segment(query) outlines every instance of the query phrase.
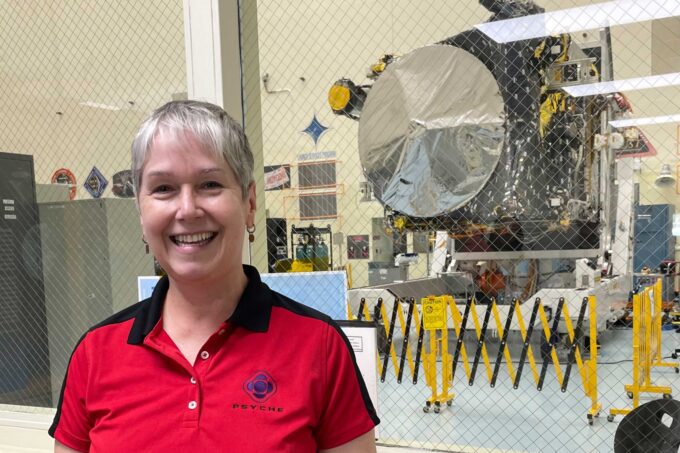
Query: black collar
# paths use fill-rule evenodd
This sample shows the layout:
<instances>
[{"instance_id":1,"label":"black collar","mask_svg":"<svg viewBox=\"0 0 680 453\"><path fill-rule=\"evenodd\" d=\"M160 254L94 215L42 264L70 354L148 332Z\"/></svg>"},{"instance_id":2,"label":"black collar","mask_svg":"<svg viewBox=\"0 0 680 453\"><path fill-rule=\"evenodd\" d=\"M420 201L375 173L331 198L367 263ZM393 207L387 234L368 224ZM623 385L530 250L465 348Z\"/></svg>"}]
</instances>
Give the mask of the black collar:
<instances>
[{"instance_id":1,"label":"black collar","mask_svg":"<svg viewBox=\"0 0 680 453\"><path fill-rule=\"evenodd\" d=\"M266 332L268 328L272 305L272 292L266 284L262 283L257 269L251 266L243 265L243 269L248 281L247 285L229 322L255 332ZM163 306L169 286L169 278L165 276L160 279L155 287L151 297L141 302L128 338L128 344L141 344L158 322L161 316Z\"/></svg>"}]
</instances>

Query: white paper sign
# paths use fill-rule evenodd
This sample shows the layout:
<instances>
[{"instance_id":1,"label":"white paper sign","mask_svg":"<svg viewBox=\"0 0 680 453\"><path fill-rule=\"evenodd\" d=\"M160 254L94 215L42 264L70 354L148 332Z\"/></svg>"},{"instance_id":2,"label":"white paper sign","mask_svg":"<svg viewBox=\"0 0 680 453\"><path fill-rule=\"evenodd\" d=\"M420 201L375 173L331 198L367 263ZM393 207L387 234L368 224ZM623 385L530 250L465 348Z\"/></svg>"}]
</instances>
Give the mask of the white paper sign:
<instances>
[{"instance_id":1,"label":"white paper sign","mask_svg":"<svg viewBox=\"0 0 680 453\"><path fill-rule=\"evenodd\" d=\"M354 321L336 321L340 326L347 337L353 349L356 358L357 364L366 385L369 396L377 413L379 414L378 404L377 367L377 342L376 329L373 323ZM375 429L376 440L379 437L378 425Z\"/></svg>"}]
</instances>

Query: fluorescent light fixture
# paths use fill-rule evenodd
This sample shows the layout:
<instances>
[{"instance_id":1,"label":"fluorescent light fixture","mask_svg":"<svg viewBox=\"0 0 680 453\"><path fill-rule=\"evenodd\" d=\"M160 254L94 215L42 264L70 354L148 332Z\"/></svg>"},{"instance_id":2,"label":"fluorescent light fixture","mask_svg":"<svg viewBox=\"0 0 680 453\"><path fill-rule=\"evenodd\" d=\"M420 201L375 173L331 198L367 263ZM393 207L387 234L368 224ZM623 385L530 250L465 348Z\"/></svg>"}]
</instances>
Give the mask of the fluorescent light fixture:
<instances>
[{"instance_id":1,"label":"fluorescent light fixture","mask_svg":"<svg viewBox=\"0 0 680 453\"><path fill-rule=\"evenodd\" d=\"M676 115L656 116L652 117L636 118L609 121L610 125L616 128L623 128L633 126L638 126L651 125L671 123L680 123L680 114L674 114Z\"/></svg>"},{"instance_id":2,"label":"fluorescent light fixture","mask_svg":"<svg viewBox=\"0 0 680 453\"><path fill-rule=\"evenodd\" d=\"M629 0L616 0L581 7L577 7L545 13L498 21L479 24L474 26L498 43L506 43L515 41L586 30L591 30L609 26L619 25L672 17L680 15L680 0L657 0L651 1Z\"/></svg>"},{"instance_id":3,"label":"fluorescent light fixture","mask_svg":"<svg viewBox=\"0 0 680 453\"><path fill-rule=\"evenodd\" d=\"M680 73L669 73L658 75L627 79L594 83L577 85L562 87L563 90L573 97L588 96L619 92L640 90L680 85Z\"/></svg>"},{"instance_id":4,"label":"fluorescent light fixture","mask_svg":"<svg viewBox=\"0 0 680 453\"><path fill-rule=\"evenodd\" d=\"M115 106L99 103L98 103L91 101L85 101L78 104L80 105L88 107L102 109L116 111L121 110L120 108Z\"/></svg>"}]
</instances>

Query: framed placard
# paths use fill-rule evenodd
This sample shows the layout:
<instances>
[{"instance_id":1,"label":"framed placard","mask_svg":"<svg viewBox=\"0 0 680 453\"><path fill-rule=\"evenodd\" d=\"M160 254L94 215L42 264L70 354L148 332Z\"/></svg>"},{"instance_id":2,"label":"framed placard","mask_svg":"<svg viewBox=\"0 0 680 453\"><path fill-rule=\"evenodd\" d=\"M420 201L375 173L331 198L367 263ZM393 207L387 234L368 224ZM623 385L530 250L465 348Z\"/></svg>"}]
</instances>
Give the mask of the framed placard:
<instances>
[{"instance_id":1,"label":"framed placard","mask_svg":"<svg viewBox=\"0 0 680 453\"><path fill-rule=\"evenodd\" d=\"M377 413L379 414L378 401L377 370L377 337L375 324L371 322L357 321L336 321L340 326L343 332L348 339L354 353L358 367L366 385L369 396ZM375 429L376 440L379 437L379 425Z\"/></svg>"}]
</instances>

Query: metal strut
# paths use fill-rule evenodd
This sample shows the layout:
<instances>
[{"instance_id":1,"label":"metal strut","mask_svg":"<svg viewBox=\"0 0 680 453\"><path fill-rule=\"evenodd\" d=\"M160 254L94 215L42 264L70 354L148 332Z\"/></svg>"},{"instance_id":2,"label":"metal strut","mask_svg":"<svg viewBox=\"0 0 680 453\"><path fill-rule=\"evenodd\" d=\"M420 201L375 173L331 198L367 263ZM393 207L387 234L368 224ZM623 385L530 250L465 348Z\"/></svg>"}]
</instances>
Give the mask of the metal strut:
<instances>
[{"instance_id":1,"label":"metal strut","mask_svg":"<svg viewBox=\"0 0 680 453\"><path fill-rule=\"evenodd\" d=\"M547 370L547 368L550 358L550 354L556 343L558 338L558 328L562 310L565 302L564 298L560 298L558 304L554 319L553 320L553 324L548 341L550 348L550 352L546 353L541 369L539 381L537 386L537 390L541 391L543 386Z\"/></svg>"},{"instance_id":2,"label":"metal strut","mask_svg":"<svg viewBox=\"0 0 680 453\"><path fill-rule=\"evenodd\" d=\"M422 350L423 350L424 335L423 316L420 320L418 340L414 370L413 380L413 384L417 384L418 378L419 366L420 366Z\"/></svg>"},{"instance_id":3,"label":"metal strut","mask_svg":"<svg viewBox=\"0 0 680 453\"><path fill-rule=\"evenodd\" d=\"M363 320L364 312L366 301L366 299L362 297L360 301L359 310L358 309L357 319L358 321L362 321Z\"/></svg>"},{"instance_id":4,"label":"metal strut","mask_svg":"<svg viewBox=\"0 0 680 453\"><path fill-rule=\"evenodd\" d=\"M509 311L508 317L507 317L501 340L493 373L490 385L493 389L495 386L500 367L503 354L505 349L514 312L514 306L517 301L514 298L512 307ZM492 302L495 304L495 301Z\"/></svg>"},{"instance_id":5,"label":"metal strut","mask_svg":"<svg viewBox=\"0 0 680 453\"><path fill-rule=\"evenodd\" d=\"M566 392L572 366L575 361L576 350L581 339L583 323L588 302L588 298L584 298L580 310L576 328L574 332L574 337L570 347L567 365L561 388L561 392Z\"/></svg>"},{"instance_id":6,"label":"metal strut","mask_svg":"<svg viewBox=\"0 0 680 453\"><path fill-rule=\"evenodd\" d=\"M518 367L513 386L514 389L518 389L519 385L528 350L530 346L530 341L533 331L538 312L538 309L541 302L541 298L536 298L532 311L529 324L527 328L526 335L520 357Z\"/></svg>"},{"instance_id":7,"label":"metal strut","mask_svg":"<svg viewBox=\"0 0 680 453\"><path fill-rule=\"evenodd\" d=\"M477 348L468 384L471 386L474 384L475 375L484 346L485 337L489 322L491 314L491 310L492 304L488 304L486 310L484 319L478 342Z\"/></svg>"},{"instance_id":8,"label":"metal strut","mask_svg":"<svg viewBox=\"0 0 680 453\"><path fill-rule=\"evenodd\" d=\"M393 339L395 322L396 324L397 310L401 309L399 298L395 298L393 306L392 316L391 317L389 327L389 332L386 345L385 356L384 362L381 374L381 382L385 382L388 361L389 355L391 351Z\"/></svg>"},{"instance_id":9,"label":"metal strut","mask_svg":"<svg viewBox=\"0 0 680 453\"><path fill-rule=\"evenodd\" d=\"M456 346L452 362L452 371L451 375L452 381L455 376L455 374L460 353L463 346L464 336L472 302L472 298L469 297L466 302L465 310L461 324Z\"/></svg>"},{"instance_id":10,"label":"metal strut","mask_svg":"<svg viewBox=\"0 0 680 453\"><path fill-rule=\"evenodd\" d=\"M408 311L404 337L402 345L402 353L401 353L399 369L397 380L398 384L402 382L403 373L405 365L406 353L409 347L409 335L413 314L415 302L414 298L409 298L409 307Z\"/></svg>"}]
</instances>

